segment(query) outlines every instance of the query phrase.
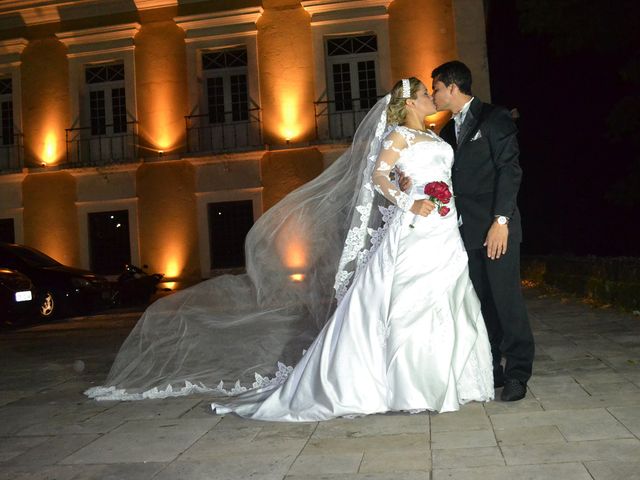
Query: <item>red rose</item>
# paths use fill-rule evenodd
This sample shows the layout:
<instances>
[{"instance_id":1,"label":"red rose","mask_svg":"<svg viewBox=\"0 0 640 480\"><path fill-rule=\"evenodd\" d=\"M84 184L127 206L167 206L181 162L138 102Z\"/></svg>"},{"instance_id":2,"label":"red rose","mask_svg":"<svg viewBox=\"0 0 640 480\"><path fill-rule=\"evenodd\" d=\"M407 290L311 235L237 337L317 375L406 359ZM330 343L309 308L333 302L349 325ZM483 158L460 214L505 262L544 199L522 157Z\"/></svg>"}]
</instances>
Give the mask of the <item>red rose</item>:
<instances>
[{"instance_id":1,"label":"red rose","mask_svg":"<svg viewBox=\"0 0 640 480\"><path fill-rule=\"evenodd\" d=\"M438 213L442 216L446 216L450 211L450 208L446 206L442 206L438 209Z\"/></svg>"},{"instance_id":2,"label":"red rose","mask_svg":"<svg viewBox=\"0 0 640 480\"><path fill-rule=\"evenodd\" d=\"M443 203L449 203L451 197L451 193L447 184L441 180L437 182L432 182L426 185L424 189L425 194L435 199L439 200Z\"/></svg>"}]
</instances>

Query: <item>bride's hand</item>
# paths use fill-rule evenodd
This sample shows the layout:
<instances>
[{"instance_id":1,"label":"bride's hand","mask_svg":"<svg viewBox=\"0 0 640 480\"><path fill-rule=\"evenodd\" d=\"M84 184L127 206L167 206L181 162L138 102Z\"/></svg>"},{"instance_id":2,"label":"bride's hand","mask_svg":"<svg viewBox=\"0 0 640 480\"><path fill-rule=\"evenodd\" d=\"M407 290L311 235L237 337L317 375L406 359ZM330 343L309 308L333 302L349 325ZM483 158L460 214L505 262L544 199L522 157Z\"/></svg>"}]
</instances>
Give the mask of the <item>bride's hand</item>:
<instances>
[{"instance_id":1,"label":"bride's hand","mask_svg":"<svg viewBox=\"0 0 640 480\"><path fill-rule=\"evenodd\" d=\"M407 192L412 186L412 182L411 178L403 173L400 169L396 168L396 172L395 173L397 177L399 187L403 192Z\"/></svg>"},{"instance_id":2,"label":"bride's hand","mask_svg":"<svg viewBox=\"0 0 640 480\"><path fill-rule=\"evenodd\" d=\"M422 199L418 200L415 200L410 210L410 211L416 215L424 216L428 216L435 208L435 204L427 199Z\"/></svg>"}]
</instances>

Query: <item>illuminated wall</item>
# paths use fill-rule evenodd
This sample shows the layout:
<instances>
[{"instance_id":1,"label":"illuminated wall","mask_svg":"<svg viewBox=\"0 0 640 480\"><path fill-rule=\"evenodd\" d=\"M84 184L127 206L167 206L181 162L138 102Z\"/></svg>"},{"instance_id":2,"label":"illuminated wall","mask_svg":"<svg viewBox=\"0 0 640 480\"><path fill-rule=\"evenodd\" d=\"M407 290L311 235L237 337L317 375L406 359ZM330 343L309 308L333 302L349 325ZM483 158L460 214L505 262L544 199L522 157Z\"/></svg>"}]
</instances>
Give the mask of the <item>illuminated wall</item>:
<instances>
[{"instance_id":1,"label":"illuminated wall","mask_svg":"<svg viewBox=\"0 0 640 480\"><path fill-rule=\"evenodd\" d=\"M263 0L265 10L257 23L261 96L264 136L265 143L276 144L285 144L287 140L293 143L308 141L315 137L313 65L310 17L297 0Z\"/></svg>"},{"instance_id":2,"label":"illuminated wall","mask_svg":"<svg viewBox=\"0 0 640 480\"><path fill-rule=\"evenodd\" d=\"M188 279L200 278L199 265L197 220L195 194L195 169L188 161L167 161L140 165L137 171L137 184L141 261L149 266L149 271L165 273L166 277Z\"/></svg>"},{"instance_id":3,"label":"illuminated wall","mask_svg":"<svg viewBox=\"0 0 640 480\"><path fill-rule=\"evenodd\" d=\"M142 25L141 29L135 37L136 53L135 59L136 67L136 87L140 141L143 149L142 156L153 155L160 150L167 154L175 153L181 150L185 142L185 122L184 117L187 113L187 96L186 57L183 30L176 26L173 21L162 21Z\"/></svg>"},{"instance_id":4,"label":"illuminated wall","mask_svg":"<svg viewBox=\"0 0 640 480\"><path fill-rule=\"evenodd\" d=\"M30 166L53 165L63 162L66 158L65 130L69 125L70 112L69 114L68 65L66 54L66 47L55 38L45 38L29 42L22 55L21 74L24 142L26 163Z\"/></svg>"},{"instance_id":5,"label":"illuminated wall","mask_svg":"<svg viewBox=\"0 0 640 480\"><path fill-rule=\"evenodd\" d=\"M431 71L440 64L458 58L456 47L454 15L452 0L394 0L389 7L389 26L392 76L395 80L409 76L416 76L422 80L431 92ZM448 118L448 114L439 113L427 119L437 124L437 129L441 128Z\"/></svg>"},{"instance_id":6,"label":"illuminated wall","mask_svg":"<svg viewBox=\"0 0 640 480\"><path fill-rule=\"evenodd\" d=\"M24 227L24 243L38 249L67 265L79 265L80 258L79 245L79 229L75 203L76 199L76 181L70 173L62 171L55 172L31 174L26 177L23 183Z\"/></svg>"},{"instance_id":7,"label":"illuminated wall","mask_svg":"<svg viewBox=\"0 0 640 480\"><path fill-rule=\"evenodd\" d=\"M323 156L316 148L307 148L277 151L266 153L262 159L261 163L263 191L263 209L267 210L291 191L319 175L323 170Z\"/></svg>"}]
</instances>

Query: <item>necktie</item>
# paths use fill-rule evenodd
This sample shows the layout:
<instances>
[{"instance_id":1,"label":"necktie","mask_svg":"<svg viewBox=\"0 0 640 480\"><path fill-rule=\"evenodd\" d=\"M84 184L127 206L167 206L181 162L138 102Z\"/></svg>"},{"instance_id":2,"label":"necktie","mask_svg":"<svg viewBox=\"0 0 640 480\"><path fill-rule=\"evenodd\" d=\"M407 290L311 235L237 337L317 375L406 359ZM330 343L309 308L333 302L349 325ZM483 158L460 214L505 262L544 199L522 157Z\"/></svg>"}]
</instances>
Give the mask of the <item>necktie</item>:
<instances>
[{"instance_id":1,"label":"necktie","mask_svg":"<svg viewBox=\"0 0 640 480\"><path fill-rule=\"evenodd\" d=\"M455 130L456 140L459 140L462 124L462 120L461 115L459 112L454 118Z\"/></svg>"}]
</instances>

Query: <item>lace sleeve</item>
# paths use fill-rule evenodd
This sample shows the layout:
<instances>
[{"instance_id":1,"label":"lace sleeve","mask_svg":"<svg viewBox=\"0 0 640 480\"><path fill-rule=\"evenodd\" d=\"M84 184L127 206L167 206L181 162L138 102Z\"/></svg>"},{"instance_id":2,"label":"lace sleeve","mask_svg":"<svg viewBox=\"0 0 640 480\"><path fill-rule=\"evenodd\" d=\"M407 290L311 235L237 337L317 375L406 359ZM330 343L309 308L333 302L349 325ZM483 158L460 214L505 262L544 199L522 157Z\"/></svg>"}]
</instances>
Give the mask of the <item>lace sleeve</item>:
<instances>
[{"instance_id":1,"label":"lace sleeve","mask_svg":"<svg viewBox=\"0 0 640 480\"><path fill-rule=\"evenodd\" d=\"M407 147L407 143L400 133L396 131L392 131L383 142L381 150L372 174L372 181L376 190L394 204L404 211L409 211L413 203L413 199L408 195L401 191L390 179L390 174L399 158L402 150Z\"/></svg>"}]
</instances>

